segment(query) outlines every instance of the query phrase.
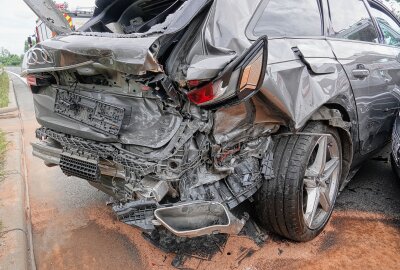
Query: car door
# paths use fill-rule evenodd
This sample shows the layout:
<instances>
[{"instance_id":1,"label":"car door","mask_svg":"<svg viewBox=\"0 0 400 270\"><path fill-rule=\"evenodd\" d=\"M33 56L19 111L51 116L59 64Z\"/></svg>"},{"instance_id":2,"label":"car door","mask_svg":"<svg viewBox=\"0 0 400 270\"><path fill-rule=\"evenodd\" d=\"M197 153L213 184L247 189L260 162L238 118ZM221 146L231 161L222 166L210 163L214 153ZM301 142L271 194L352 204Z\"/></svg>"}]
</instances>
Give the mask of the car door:
<instances>
[{"instance_id":1,"label":"car door","mask_svg":"<svg viewBox=\"0 0 400 270\"><path fill-rule=\"evenodd\" d=\"M391 46L383 45L383 39L374 19L370 15L368 2L361 0L329 0L330 17L329 36L328 40L338 60L343 66L350 81L355 98L357 108L360 148L360 154L364 155L383 146L389 140L395 112L399 104L400 90L399 92L400 79L397 73L400 71L400 64L398 60L398 49Z\"/></svg>"}]
</instances>

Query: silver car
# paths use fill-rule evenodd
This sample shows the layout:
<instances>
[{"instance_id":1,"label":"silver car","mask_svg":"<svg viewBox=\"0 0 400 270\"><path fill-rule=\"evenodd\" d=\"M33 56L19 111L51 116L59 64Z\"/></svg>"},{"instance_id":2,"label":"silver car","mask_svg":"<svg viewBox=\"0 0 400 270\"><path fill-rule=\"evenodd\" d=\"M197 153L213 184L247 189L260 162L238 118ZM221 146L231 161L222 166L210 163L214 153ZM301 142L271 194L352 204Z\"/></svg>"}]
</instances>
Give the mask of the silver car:
<instances>
[{"instance_id":1,"label":"silver car","mask_svg":"<svg viewBox=\"0 0 400 270\"><path fill-rule=\"evenodd\" d=\"M351 179L363 161L389 141L400 95L400 21L379 1L347 0L98 0L93 17L81 28L73 32L54 9L38 0L24 0L58 36L34 46L25 56L24 72L32 89L37 119L41 126L36 132L38 142L33 143L33 154L42 159L50 166L58 165L65 174L87 180L90 184L112 196L115 201L113 209L120 220L150 233L162 229L176 236L189 238L218 233L238 234L249 218L243 203L254 205L257 220L265 229L295 241L310 241L321 232L330 218L338 193Z\"/></svg>"}]
</instances>

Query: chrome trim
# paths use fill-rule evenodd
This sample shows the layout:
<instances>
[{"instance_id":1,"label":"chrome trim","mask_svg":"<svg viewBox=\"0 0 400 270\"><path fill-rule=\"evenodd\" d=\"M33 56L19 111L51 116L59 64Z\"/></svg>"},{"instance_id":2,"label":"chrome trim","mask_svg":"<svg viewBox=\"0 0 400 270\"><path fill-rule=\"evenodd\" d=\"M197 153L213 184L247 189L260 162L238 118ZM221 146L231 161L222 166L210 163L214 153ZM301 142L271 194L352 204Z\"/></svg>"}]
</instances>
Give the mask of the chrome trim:
<instances>
[{"instance_id":1,"label":"chrome trim","mask_svg":"<svg viewBox=\"0 0 400 270\"><path fill-rule=\"evenodd\" d=\"M96 63L93 61L88 61L82 63L68 66L58 67L49 67L43 68L27 69L22 71L21 76L25 76L29 74L47 72L53 72L60 71L77 68L80 67L93 64Z\"/></svg>"},{"instance_id":2,"label":"chrome trim","mask_svg":"<svg viewBox=\"0 0 400 270\"><path fill-rule=\"evenodd\" d=\"M193 202L162 208L155 210L154 215L158 222L175 235L179 237L186 237L190 238L220 233L236 235L240 233L247 220L246 217L241 220L237 218L222 204L218 202L195 201ZM190 229L191 226L194 229Z\"/></svg>"}]
</instances>

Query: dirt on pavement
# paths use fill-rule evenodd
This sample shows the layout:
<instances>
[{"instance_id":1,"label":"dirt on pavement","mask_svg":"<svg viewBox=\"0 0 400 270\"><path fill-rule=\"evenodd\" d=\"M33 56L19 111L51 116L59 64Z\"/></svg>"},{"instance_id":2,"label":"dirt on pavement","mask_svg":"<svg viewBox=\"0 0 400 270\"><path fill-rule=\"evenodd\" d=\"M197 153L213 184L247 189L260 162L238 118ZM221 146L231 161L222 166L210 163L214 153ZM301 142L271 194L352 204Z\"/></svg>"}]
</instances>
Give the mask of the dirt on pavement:
<instances>
[{"instance_id":1,"label":"dirt on pavement","mask_svg":"<svg viewBox=\"0 0 400 270\"><path fill-rule=\"evenodd\" d=\"M375 214L360 212L351 212L337 211L326 229L316 240L306 243L294 243L275 237L270 238L260 249L252 240L245 237L231 236L222 252L214 256L210 262L194 258L187 260L181 268L188 269L205 269L209 270L222 269L333 269L399 269L400 263L400 220L387 217L381 214ZM123 224L114 222L112 213L105 212L100 209L92 209L90 215L99 226L108 230L115 231L127 237L132 244L139 248L140 257L142 261L148 262L146 269L174 269L171 265L173 254L164 254L143 239L139 231Z\"/></svg>"}]
</instances>

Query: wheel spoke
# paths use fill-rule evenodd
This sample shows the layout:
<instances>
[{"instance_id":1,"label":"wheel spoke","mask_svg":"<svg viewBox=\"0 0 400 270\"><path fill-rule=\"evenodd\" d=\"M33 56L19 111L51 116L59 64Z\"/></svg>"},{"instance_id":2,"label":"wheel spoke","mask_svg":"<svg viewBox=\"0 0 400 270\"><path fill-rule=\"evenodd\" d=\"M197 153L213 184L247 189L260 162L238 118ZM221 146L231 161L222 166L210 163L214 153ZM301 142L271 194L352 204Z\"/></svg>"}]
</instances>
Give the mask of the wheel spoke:
<instances>
[{"instance_id":1,"label":"wheel spoke","mask_svg":"<svg viewBox=\"0 0 400 270\"><path fill-rule=\"evenodd\" d=\"M311 167L313 166L310 166L310 167L306 169L305 176L305 177L312 178L317 178L319 175L320 174Z\"/></svg>"},{"instance_id":2,"label":"wheel spoke","mask_svg":"<svg viewBox=\"0 0 400 270\"><path fill-rule=\"evenodd\" d=\"M311 188L309 189L315 188L317 187L317 183L316 178L310 178L306 177L304 180L304 184L306 188Z\"/></svg>"},{"instance_id":3,"label":"wheel spoke","mask_svg":"<svg viewBox=\"0 0 400 270\"><path fill-rule=\"evenodd\" d=\"M313 221L319 204L320 196L320 191L318 187L314 187L316 188L306 188L307 194L307 204L306 211L304 215L306 223L310 228L311 226Z\"/></svg>"},{"instance_id":4,"label":"wheel spoke","mask_svg":"<svg viewBox=\"0 0 400 270\"><path fill-rule=\"evenodd\" d=\"M327 136L321 136L317 142L318 148L315 160L312 165L307 168L306 172L306 176L311 177L313 177L318 176L322 174L324 170L326 165L327 149L327 140L328 142Z\"/></svg>"},{"instance_id":5,"label":"wheel spoke","mask_svg":"<svg viewBox=\"0 0 400 270\"><path fill-rule=\"evenodd\" d=\"M331 207L331 201L329 193L329 189L327 188L320 191L320 193L319 202L322 208L325 212L329 212L329 211Z\"/></svg>"},{"instance_id":6,"label":"wheel spoke","mask_svg":"<svg viewBox=\"0 0 400 270\"><path fill-rule=\"evenodd\" d=\"M338 167L339 165L339 158L333 158L327 162L324 169L323 174L321 178L321 182L325 182L325 184L327 180L330 179L333 174Z\"/></svg>"}]
</instances>

